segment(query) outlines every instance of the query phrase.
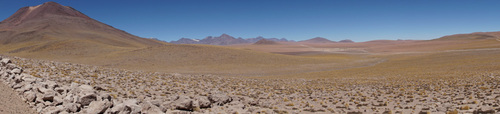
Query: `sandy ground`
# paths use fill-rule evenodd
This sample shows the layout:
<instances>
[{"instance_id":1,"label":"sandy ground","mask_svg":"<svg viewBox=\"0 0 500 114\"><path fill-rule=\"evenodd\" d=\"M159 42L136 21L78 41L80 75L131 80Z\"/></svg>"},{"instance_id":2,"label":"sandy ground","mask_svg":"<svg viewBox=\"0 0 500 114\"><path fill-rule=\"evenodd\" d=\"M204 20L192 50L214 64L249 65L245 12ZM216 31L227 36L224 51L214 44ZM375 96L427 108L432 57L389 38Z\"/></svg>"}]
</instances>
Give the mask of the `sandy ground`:
<instances>
[{"instance_id":1,"label":"sandy ground","mask_svg":"<svg viewBox=\"0 0 500 114\"><path fill-rule=\"evenodd\" d=\"M36 114L35 111L28 107L28 104L23 101L20 97L13 89L5 85L4 83L0 82L0 114Z\"/></svg>"}]
</instances>

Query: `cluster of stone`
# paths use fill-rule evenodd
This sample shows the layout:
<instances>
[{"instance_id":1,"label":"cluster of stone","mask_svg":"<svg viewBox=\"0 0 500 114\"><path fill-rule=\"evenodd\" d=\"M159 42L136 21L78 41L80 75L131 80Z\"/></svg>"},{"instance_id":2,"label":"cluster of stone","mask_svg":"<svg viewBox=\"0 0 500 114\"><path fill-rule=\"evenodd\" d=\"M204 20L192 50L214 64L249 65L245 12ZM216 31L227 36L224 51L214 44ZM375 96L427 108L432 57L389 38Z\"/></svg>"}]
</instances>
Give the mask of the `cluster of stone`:
<instances>
[{"instance_id":1,"label":"cluster of stone","mask_svg":"<svg viewBox=\"0 0 500 114\"><path fill-rule=\"evenodd\" d=\"M11 87L35 110L40 113L94 113L117 114L133 114L146 113L150 114L171 113L309 113L313 112L332 113L470 113L496 113L500 111L500 73L491 73L469 76L458 76L451 78L391 78L383 79L361 78L313 79L260 79L229 77L206 75L186 75L151 72L132 71L77 64L9 57L10 59L0 57L0 77L2 82Z\"/></svg>"}]
</instances>

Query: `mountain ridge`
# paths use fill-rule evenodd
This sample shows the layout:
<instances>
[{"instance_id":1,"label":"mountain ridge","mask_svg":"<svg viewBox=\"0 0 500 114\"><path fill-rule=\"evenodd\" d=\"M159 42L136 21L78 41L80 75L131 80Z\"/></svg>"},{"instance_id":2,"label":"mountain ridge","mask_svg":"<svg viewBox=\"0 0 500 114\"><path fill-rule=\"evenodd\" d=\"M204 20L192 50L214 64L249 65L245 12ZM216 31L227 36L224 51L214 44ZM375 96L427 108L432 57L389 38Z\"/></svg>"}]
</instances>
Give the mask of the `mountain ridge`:
<instances>
[{"instance_id":1,"label":"mountain ridge","mask_svg":"<svg viewBox=\"0 0 500 114\"><path fill-rule=\"evenodd\" d=\"M288 40L285 38L277 39L279 38L265 38L261 36L259 36L255 38L242 38L240 37L236 38L225 33L217 37L209 36L208 36L203 39L198 39L182 38L176 41L172 41L169 43L178 44L199 44L218 45L226 45L243 44L256 43L256 42L261 40L264 39L277 42L289 42L293 40Z\"/></svg>"}]
</instances>

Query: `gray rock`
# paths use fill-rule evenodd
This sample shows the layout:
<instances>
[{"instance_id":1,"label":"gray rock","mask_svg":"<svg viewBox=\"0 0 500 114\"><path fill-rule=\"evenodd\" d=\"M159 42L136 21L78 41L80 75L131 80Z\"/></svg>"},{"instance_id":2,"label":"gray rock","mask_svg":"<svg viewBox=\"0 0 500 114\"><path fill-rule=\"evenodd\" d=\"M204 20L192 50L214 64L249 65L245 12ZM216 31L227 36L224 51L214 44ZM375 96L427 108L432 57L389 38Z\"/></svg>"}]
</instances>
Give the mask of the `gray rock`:
<instances>
[{"instance_id":1,"label":"gray rock","mask_svg":"<svg viewBox=\"0 0 500 114\"><path fill-rule=\"evenodd\" d=\"M64 108L61 106L56 106L58 107L54 106L49 106L51 107L44 108L41 113L44 114L57 114L63 111Z\"/></svg>"},{"instance_id":2,"label":"gray rock","mask_svg":"<svg viewBox=\"0 0 500 114\"><path fill-rule=\"evenodd\" d=\"M142 113L153 114L162 114L163 112L160 108L150 102L145 102L140 105L142 107L142 111L141 111Z\"/></svg>"},{"instance_id":3,"label":"gray rock","mask_svg":"<svg viewBox=\"0 0 500 114\"><path fill-rule=\"evenodd\" d=\"M28 83L32 83L36 81L36 78L30 75L26 74L21 74L26 76L23 77L23 80Z\"/></svg>"},{"instance_id":4,"label":"gray rock","mask_svg":"<svg viewBox=\"0 0 500 114\"><path fill-rule=\"evenodd\" d=\"M91 102L88 107L87 112L87 113L92 114L104 113L112 104L108 101L93 101L95 102Z\"/></svg>"},{"instance_id":5,"label":"gray rock","mask_svg":"<svg viewBox=\"0 0 500 114\"><path fill-rule=\"evenodd\" d=\"M59 105L63 103L63 98L60 97L62 96L55 96L53 99L53 105Z\"/></svg>"},{"instance_id":6,"label":"gray rock","mask_svg":"<svg viewBox=\"0 0 500 114\"><path fill-rule=\"evenodd\" d=\"M62 94L64 94L66 90L67 89L62 87L58 87L54 89L57 93Z\"/></svg>"},{"instance_id":7,"label":"gray rock","mask_svg":"<svg viewBox=\"0 0 500 114\"><path fill-rule=\"evenodd\" d=\"M25 99L29 102L34 102L34 101L36 98L36 94L33 92L29 91L24 93Z\"/></svg>"},{"instance_id":8,"label":"gray rock","mask_svg":"<svg viewBox=\"0 0 500 114\"><path fill-rule=\"evenodd\" d=\"M4 66L8 64L13 62L9 59L5 58L1 59L3 60L0 60L0 62L2 65L3 66Z\"/></svg>"},{"instance_id":9,"label":"gray rock","mask_svg":"<svg viewBox=\"0 0 500 114\"><path fill-rule=\"evenodd\" d=\"M33 88L32 84L26 83L25 84L22 88L21 87L19 91L24 92L31 90L32 90L32 86Z\"/></svg>"},{"instance_id":10,"label":"gray rock","mask_svg":"<svg viewBox=\"0 0 500 114\"><path fill-rule=\"evenodd\" d=\"M11 72L11 73L16 74L21 74L22 73L22 69L16 68L14 68Z\"/></svg>"},{"instance_id":11,"label":"gray rock","mask_svg":"<svg viewBox=\"0 0 500 114\"><path fill-rule=\"evenodd\" d=\"M111 95L107 93L104 93L100 95L100 96L102 100L106 100L111 101L112 99Z\"/></svg>"},{"instance_id":12,"label":"gray rock","mask_svg":"<svg viewBox=\"0 0 500 114\"><path fill-rule=\"evenodd\" d=\"M70 94L66 95L63 99L63 103L74 103L76 101L72 94Z\"/></svg>"},{"instance_id":13,"label":"gray rock","mask_svg":"<svg viewBox=\"0 0 500 114\"><path fill-rule=\"evenodd\" d=\"M81 105L74 103L63 103L64 109L66 111L70 113L72 113L76 112L80 110L80 107Z\"/></svg>"},{"instance_id":14,"label":"gray rock","mask_svg":"<svg viewBox=\"0 0 500 114\"><path fill-rule=\"evenodd\" d=\"M87 93L94 93L94 90L92 86L88 85L80 85L79 88L82 92Z\"/></svg>"},{"instance_id":15,"label":"gray rock","mask_svg":"<svg viewBox=\"0 0 500 114\"><path fill-rule=\"evenodd\" d=\"M175 109L181 110L185 110L192 111L196 108L197 102L195 106L194 101L195 100L188 98L190 97L184 96L178 96L178 97L173 103L173 107L174 105Z\"/></svg>"},{"instance_id":16,"label":"gray rock","mask_svg":"<svg viewBox=\"0 0 500 114\"><path fill-rule=\"evenodd\" d=\"M8 63L6 66L6 69L10 70L14 70L12 69L17 68L17 65L16 65L12 63Z\"/></svg>"},{"instance_id":17,"label":"gray rock","mask_svg":"<svg viewBox=\"0 0 500 114\"><path fill-rule=\"evenodd\" d=\"M133 104L133 100L129 100L131 101L126 102L116 105L108 111L110 112L108 113L117 114L140 114L142 109L138 104L137 106L134 102Z\"/></svg>"},{"instance_id":18,"label":"gray rock","mask_svg":"<svg viewBox=\"0 0 500 114\"><path fill-rule=\"evenodd\" d=\"M211 107L211 103L209 99L208 98L203 96L200 96L195 98L198 102L200 108L210 108Z\"/></svg>"},{"instance_id":19,"label":"gray rock","mask_svg":"<svg viewBox=\"0 0 500 114\"><path fill-rule=\"evenodd\" d=\"M46 85L48 89L55 89L56 87L60 87L59 86L56 82L52 81L46 81Z\"/></svg>"},{"instance_id":20,"label":"gray rock","mask_svg":"<svg viewBox=\"0 0 500 114\"><path fill-rule=\"evenodd\" d=\"M121 103L119 104L114 104L114 106L109 110L106 112L113 114L118 114L122 113L123 114L130 113L131 111L131 109L126 109L125 106L126 108L125 104Z\"/></svg>"},{"instance_id":21,"label":"gray rock","mask_svg":"<svg viewBox=\"0 0 500 114\"><path fill-rule=\"evenodd\" d=\"M208 98L211 102L213 104L221 106L228 103L232 101L232 100L229 96L222 94L212 94L208 96Z\"/></svg>"},{"instance_id":22,"label":"gray rock","mask_svg":"<svg viewBox=\"0 0 500 114\"><path fill-rule=\"evenodd\" d=\"M45 101L48 101L53 102L54 100L55 95L56 97L56 93L53 91L48 91L44 93L42 98L44 102Z\"/></svg>"},{"instance_id":23,"label":"gray rock","mask_svg":"<svg viewBox=\"0 0 500 114\"><path fill-rule=\"evenodd\" d=\"M96 101L97 99L97 95L92 93L93 94L88 94L83 96L79 98L77 103L81 104L83 106L88 106L92 101Z\"/></svg>"}]
</instances>

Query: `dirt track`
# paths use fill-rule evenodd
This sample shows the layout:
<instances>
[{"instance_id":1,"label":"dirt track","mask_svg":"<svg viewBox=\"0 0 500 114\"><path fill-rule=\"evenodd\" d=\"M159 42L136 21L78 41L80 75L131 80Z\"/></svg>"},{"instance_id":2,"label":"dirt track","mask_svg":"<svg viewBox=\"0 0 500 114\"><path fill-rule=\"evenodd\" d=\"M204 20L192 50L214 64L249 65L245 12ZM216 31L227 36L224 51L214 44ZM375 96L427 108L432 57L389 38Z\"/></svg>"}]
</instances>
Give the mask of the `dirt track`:
<instances>
[{"instance_id":1,"label":"dirt track","mask_svg":"<svg viewBox=\"0 0 500 114\"><path fill-rule=\"evenodd\" d=\"M35 114L35 112L30 108L28 106L20 97L13 89L0 82L0 114Z\"/></svg>"}]
</instances>

